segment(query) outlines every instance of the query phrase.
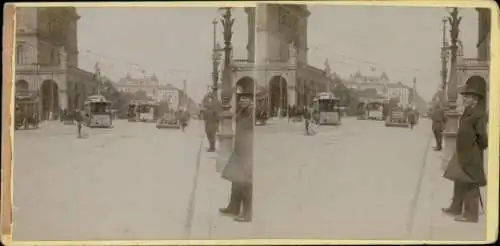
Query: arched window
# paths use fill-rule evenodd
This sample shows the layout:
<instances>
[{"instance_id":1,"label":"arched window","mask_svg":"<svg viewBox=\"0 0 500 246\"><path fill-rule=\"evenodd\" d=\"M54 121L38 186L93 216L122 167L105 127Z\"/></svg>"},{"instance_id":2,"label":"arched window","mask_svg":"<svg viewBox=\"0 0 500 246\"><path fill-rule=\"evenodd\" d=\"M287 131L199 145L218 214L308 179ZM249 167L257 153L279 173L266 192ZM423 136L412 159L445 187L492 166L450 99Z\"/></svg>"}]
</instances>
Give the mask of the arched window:
<instances>
[{"instance_id":1,"label":"arched window","mask_svg":"<svg viewBox=\"0 0 500 246\"><path fill-rule=\"evenodd\" d=\"M60 63L60 55L58 51L55 47L51 47L50 52L51 52L50 55L50 60L52 65L59 65Z\"/></svg>"},{"instance_id":2,"label":"arched window","mask_svg":"<svg viewBox=\"0 0 500 246\"><path fill-rule=\"evenodd\" d=\"M20 43L16 45L16 63L20 65L22 64L26 64L27 62L26 46L22 43Z\"/></svg>"}]
</instances>

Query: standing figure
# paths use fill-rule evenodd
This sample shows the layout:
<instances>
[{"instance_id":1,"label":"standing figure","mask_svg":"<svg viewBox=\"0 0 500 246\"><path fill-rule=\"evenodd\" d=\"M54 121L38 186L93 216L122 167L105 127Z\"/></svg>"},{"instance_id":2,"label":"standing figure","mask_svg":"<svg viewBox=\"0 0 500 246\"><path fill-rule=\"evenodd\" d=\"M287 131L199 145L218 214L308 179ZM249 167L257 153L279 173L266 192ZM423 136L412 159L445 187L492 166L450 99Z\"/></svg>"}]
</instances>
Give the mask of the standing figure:
<instances>
[{"instance_id":1,"label":"standing figure","mask_svg":"<svg viewBox=\"0 0 500 246\"><path fill-rule=\"evenodd\" d=\"M310 127L312 118L312 114L311 110L306 107L305 106L303 110L303 114L305 125L305 134L307 135L311 135L310 131Z\"/></svg>"},{"instance_id":2,"label":"standing figure","mask_svg":"<svg viewBox=\"0 0 500 246\"><path fill-rule=\"evenodd\" d=\"M182 131L184 131L186 126L187 126L188 116L189 118L187 111L183 108L179 108L176 113L176 116L177 120L179 123Z\"/></svg>"},{"instance_id":3,"label":"standing figure","mask_svg":"<svg viewBox=\"0 0 500 246\"><path fill-rule=\"evenodd\" d=\"M416 123L417 118L415 117L417 117L416 112L412 107L410 107L407 113L408 124L409 123L410 125L410 129L411 127L412 131Z\"/></svg>"},{"instance_id":4,"label":"standing figure","mask_svg":"<svg viewBox=\"0 0 500 246\"><path fill-rule=\"evenodd\" d=\"M78 134L78 138L82 138L82 131L83 117L81 112L79 111L81 110L76 109L74 114L75 116L74 118L77 124Z\"/></svg>"},{"instance_id":5,"label":"standing figure","mask_svg":"<svg viewBox=\"0 0 500 246\"><path fill-rule=\"evenodd\" d=\"M253 93L239 93L238 107L236 114L236 129L234 149L229 158L228 163L222 172L221 177L232 182L230 201L227 207L218 210L222 213L237 216L234 221L245 222L249 222L252 218L252 208L253 160L253 145L254 115L252 103Z\"/></svg>"},{"instance_id":6,"label":"standing figure","mask_svg":"<svg viewBox=\"0 0 500 246\"><path fill-rule=\"evenodd\" d=\"M219 127L220 113L220 107L219 102L216 95L213 90L206 94L203 100L204 113L203 118L205 122L205 130L206 134L209 144L208 152L215 152L216 136Z\"/></svg>"},{"instance_id":7,"label":"standing figure","mask_svg":"<svg viewBox=\"0 0 500 246\"><path fill-rule=\"evenodd\" d=\"M487 126L487 116L485 104L486 86L483 80L480 77L472 76L467 83L465 90L461 93L464 97L465 109L460 119L459 128L457 134L456 147L456 151L452 157L443 176L448 179L454 182L454 188L452 201L449 207L441 210L448 215L454 216L456 221L463 222L477 222L479 215L479 202L482 204L480 188L486 186L486 177L484 169L484 163L483 152L488 147Z\"/></svg>"},{"instance_id":8,"label":"standing figure","mask_svg":"<svg viewBox=\"0 0 500 246\"><path fill-rule=\"evenodd\" d=\"M443 150L442 149L442 140L443 142L442 135L446 122L446 118L444 112L444 108L442 104L443 103L438 103L432 111L431 113L432 125L432 130L435 138L436 144L436 145L433 150L439 151Z\"/></svg>"}]
</instances>

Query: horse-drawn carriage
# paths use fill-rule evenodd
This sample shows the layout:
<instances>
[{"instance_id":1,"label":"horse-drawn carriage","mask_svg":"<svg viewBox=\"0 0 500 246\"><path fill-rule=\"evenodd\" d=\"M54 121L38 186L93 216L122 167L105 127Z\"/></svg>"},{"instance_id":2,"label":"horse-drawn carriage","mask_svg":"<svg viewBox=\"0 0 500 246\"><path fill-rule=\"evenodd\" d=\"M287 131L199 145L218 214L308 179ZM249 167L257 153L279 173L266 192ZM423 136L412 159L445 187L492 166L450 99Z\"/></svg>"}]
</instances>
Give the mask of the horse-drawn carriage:
<instances>
[{"instance_id":1,"label":"horse-drawn carriage","mask_svg":"<svg viewBox=\"0 0 500 246\"><path fill-rule=\"evenodd\" d=\"M15 99L15 129L17 130L21 128L26 129L35 128L35 129L39 127L40 119L40 110L39 97L35 95L29 94L16 94Z\"/></svg>"}]
</instances>

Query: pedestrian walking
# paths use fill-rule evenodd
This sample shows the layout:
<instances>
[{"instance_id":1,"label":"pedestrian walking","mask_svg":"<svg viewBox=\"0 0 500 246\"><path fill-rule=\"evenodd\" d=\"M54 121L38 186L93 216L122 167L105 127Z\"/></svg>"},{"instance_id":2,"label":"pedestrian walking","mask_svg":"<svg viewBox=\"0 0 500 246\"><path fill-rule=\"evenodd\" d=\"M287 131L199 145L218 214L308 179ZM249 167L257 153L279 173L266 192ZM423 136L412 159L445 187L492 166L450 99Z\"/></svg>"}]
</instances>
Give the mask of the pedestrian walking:
<instances>
[{"instance_id":1,"label":"pedestrian walking","mask_svg":"<svg viewBox=\"0 0 500 246\"><path fill-rule=\"evenodd\" d=\"M176 119L179 124L182 131L184 132L187 125L187 119L188 121L187 113L184 108L179 108L175 113L175 115Z\"/></svg>"},{"instance_id":2,"label":"pedestrian walking","mask_svg":"<svg viewBox=\"0 0 500 246\"><path fill-rule=\"evenodd\" d=\"M310 130L312 121L312 111L306 107L304 107L303 115L304 119L305 127L305 135L310 136L308 135L312 135Z\"/></svg>"},{"instance_id":3,"label":"pedestrian walking","mask_svg":"<svg viewBox=\"0 0 500 246\"><path fill-rule=\"evenodd\" d=\"M483 152L488 147L487 126L487 116L485 107L486 87L483 79L474 75L467 83L465 90L461 93L464 98L465 109L460 119L460 125L457 133L456 148L455 152L452 157L443 176L448 179L454 182L454 188L452 201L449 207L441 209L443 212L449 215L454 216L456 221L463 222L477 222L479 215L479 201L482 204L480 188L486 186L486 178L484 168Z\"/></svg>"},{"instance_id":4,"label":"pedestrian walking","mask_svg":"<svg viewBox=\"0 0 500 246\"><path fill-rule=\"evenodd\" d=\"M437 103L431 113L432 125L432 129L435 139L436 145L433 150L440 151L442 150L442 133L443 133L446 122L446 118L444 112L444 108L441 102Z\"/></svg>"},{"instance_id":5,"label":"pedestrian walking","mask_svg":"<svg viewBox=\"0 0 500 246\"><path fill-rule=\"evenodd\" d=\"M411 107L410 107L407 113L408 114L407 118L408 116L408 123L410 124L410 128L412 131L414 127L416 123L416 118L417 117L416 114L416 110Z\"/></svg>"},{"instance_id":6,"label":"pedestrian walking","mask_svg":"<svg viewBox=\"0 0 500 246\"><path fill-rule=\"evenodd\" d=\"M208 92L205 96L203 100L204 113L203 117L205 124L205 131L209 144L208 152L215 152L216 136L216 132L218 131L219 125L220 115L219 117L220 111L220 107L219 102L216 95L213 90Z\"/></svg>"},{"instance_id":7,"label":"pedestrian walking","mask_svg":"<svg viewBox=\"0 0 500 246\"><path fill-rule=\"evenodd\" d=\"M78 134L78 138L82 138L82 131L83 117L81 111L77 109L74 114L76 116L74 117L77 124Z\"/></svg>"},{"instance_id":8,"label":"pedestrian walking","mask_svg":"<svg viewBox=\"0 0 500 246\"><path fill-rule=\"evenodd\" d=\"M236 129L234 149L229 158L228 163L223 170L221 176L225 179L232 182L230 201L228 205L224 208L219 209L220 213L236 216L233 220L240 222L250 222L252 219L252 196L253 172L252 168L253 164L253 131L254 127L253 116L253 107L252 105L253 93L242 93L238 95L238 106L236 116Z\"/></svg>"}]
</instances>

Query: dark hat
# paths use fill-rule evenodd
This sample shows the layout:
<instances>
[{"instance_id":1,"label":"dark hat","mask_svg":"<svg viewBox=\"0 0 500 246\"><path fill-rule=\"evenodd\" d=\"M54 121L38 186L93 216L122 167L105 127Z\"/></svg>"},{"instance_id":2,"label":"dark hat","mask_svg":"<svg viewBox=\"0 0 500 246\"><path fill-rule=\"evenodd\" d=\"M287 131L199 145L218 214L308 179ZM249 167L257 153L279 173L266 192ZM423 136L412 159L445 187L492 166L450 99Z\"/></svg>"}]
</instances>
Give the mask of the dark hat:
<instances>
[{"instance_id":1,"label":"dark hat","mask_svg":"<svg viewBox=\"0 0 500 246\"><path fill-rule=\"evenodd\" d=\"M484 98L486 94L486 84L485 80L481 77L476 75L470 77L467 81L465 85L465 88L459 93L463 95L470 94L475 95L481 98Z\"/></svg>"}]
</instances>

